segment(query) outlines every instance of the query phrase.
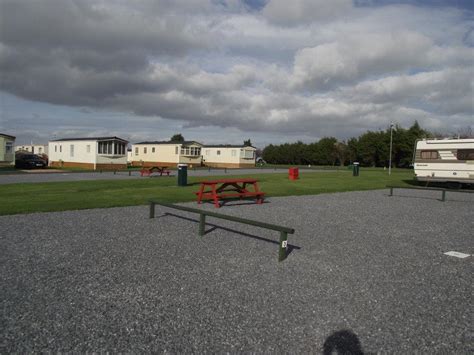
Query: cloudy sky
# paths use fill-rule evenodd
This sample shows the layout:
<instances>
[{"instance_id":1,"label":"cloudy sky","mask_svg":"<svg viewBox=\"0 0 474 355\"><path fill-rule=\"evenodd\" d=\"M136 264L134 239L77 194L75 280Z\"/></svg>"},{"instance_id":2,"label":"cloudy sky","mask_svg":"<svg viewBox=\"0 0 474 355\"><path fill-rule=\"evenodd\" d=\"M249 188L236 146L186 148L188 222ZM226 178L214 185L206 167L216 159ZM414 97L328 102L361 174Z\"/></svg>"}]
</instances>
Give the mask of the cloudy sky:
<instances>
[{"instance_id":1,"label":"cloudy sky","mask_svg":"<svg viewBox=\"0 0 474 355\"><path fill-rule=\"evenodd\" d=\"M256 146L300 140L308 142L330 135L344 140L368 130L385 129L391 121L408 128L415 120L430 130L451 132L474 125L474 0L356 0L0 0L0 132L15 135L18 143L44 143L53 138L117 135L132 142L169 139L174 133L182 133L186 139L210 143L240 143L249 137Z\"/></svg>"}]
</instances>

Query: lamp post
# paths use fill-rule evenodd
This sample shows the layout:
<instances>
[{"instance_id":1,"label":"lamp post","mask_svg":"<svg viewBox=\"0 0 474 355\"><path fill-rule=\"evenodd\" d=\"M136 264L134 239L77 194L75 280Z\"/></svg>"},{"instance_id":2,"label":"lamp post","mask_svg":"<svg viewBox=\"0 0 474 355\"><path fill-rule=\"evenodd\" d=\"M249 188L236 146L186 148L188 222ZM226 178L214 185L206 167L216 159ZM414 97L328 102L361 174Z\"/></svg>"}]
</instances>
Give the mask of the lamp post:
<instances>
[{"instance_id":1,"label":"lamp post","mask_svg":"<svg viewBox=\"0 0 474 355\"><path fill-rule=\"evenodd\" d=\"M393 124L391 121L390 126L390 145L389 162L389 176L391 175L392 159L392 147L393 129Z\"/></svg>"}]
</instances>

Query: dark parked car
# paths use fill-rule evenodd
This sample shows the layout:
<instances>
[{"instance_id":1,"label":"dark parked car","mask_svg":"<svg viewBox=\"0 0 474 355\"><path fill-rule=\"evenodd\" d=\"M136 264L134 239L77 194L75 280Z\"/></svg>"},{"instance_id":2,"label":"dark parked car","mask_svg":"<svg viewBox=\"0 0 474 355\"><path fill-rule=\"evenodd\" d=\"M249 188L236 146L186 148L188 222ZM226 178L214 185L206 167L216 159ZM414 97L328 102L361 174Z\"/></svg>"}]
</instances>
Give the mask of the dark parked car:
<instances>
[{"instance_id":1,"label":"dark parked car","mask_svg":"<svg viewBox=\"0 0 474 355\"><path fill-rule=\"evenodd\" d=\"M44 168L48 165L47 164L43 159L36 155L32 154L23 154L16 156L15 165L16 168L30 169L35 168Z\"/></svg>"}]
</instances>

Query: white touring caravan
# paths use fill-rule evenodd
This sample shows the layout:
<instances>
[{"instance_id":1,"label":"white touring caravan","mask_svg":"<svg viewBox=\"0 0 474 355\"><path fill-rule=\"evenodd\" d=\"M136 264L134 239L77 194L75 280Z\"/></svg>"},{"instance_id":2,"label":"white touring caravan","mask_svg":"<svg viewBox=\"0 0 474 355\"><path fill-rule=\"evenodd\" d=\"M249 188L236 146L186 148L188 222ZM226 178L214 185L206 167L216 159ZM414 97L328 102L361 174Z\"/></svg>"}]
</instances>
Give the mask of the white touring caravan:
<instances>
[{"instance_id":1,"label":"white touring caravan","mask_svg":"<svg viewBox=\"0 0 474 355\"><path fill-rule=\"evenodd\" d=\"M415 179L419 181L431 182L445 182L456 185L465 184L474 184L474 138L468 139L427 139L417 141L414 156L414 167Z\"/></svg>"}]
</instances>

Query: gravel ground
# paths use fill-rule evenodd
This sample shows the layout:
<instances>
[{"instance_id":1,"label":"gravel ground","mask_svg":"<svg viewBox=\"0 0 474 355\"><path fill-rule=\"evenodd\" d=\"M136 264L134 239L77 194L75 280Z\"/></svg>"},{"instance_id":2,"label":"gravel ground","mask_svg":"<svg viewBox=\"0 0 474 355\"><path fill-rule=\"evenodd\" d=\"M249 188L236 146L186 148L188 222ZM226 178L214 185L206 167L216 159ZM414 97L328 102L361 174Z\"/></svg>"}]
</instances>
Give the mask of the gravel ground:
<instances>
[{"instance_id":1,"label":"gravel ground","mask_svg":"<svg viewBox=\"0 0 474 355\"><path fill-rule=\"evenodd\" d=\"M271 198L263 205L233 202L217 210L208 203L198 208L294 227L297 232L288 239L293 248L285 262L277 263L278 232L210 218L206 236L198 238L197 216L156 206L156 219L149 219L147 206L7 216L0 217L1 243L1 296L3 308L1 319L1 353L50 352L131 352L214 353L219 352L316 353L335 348L372 353L470 353L474 350L472 327L473 194L449 194L446 202L439 201L439 192L396 190L396 196L388 197L388 190L297 197ZM463 259L444 255L449 250L471 255Z\"/></svg>"},{"instance_id":2,"label":"gravel ground","mask_svg":"<svg viewBox=\"0 0 474 355\"><path fill-rule=\"evenodd\" d=\"M85 172L70 172L48 173L31 171L26 174L0 174L0 185L4 184L21 183L37 183L46 182L69 181L100 180L131 179L144 179L149 177L141 177L139 171L133 171L130 177L127 172L118 172L116 175L111 172ZM245 175L269 173L288 173L288 169L211 169L211 171L205 170L194 170L190 169L187 176L211 176L234 175ZM300 173L317 172L333 172L338 170L300 169ZM172 171L171 178L176 179L177 171ZM166 176L161 177L155 174L151 178L170 178Z\"/></svg>"}]
</instances>

